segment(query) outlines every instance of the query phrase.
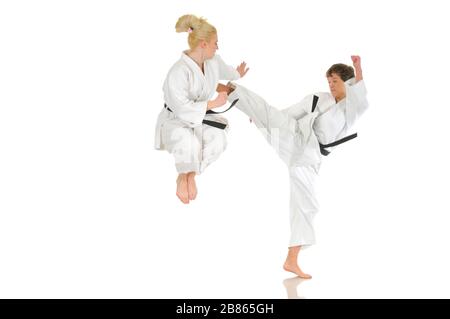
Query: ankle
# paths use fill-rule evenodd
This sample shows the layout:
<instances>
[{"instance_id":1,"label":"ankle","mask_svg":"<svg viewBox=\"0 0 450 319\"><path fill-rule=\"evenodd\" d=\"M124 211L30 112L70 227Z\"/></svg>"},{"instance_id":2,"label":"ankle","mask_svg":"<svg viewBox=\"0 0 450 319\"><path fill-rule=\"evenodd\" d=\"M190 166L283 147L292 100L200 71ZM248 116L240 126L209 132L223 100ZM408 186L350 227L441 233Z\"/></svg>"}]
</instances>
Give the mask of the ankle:
<instances>
[{"instance_id":1,"label":"ankle","mask_svg":"<svg viewBox=\"0 0 450 319\"><path fill-rule=\"evenodd\" d=\"M236 85L231 82L228 82L226 86L229 88L228 91L228 95L229 95L236 89Z\"/></svg>"},{"instance_id":2,"label":"ankle","mask_svg":"<svg viewBox=\"0 0 450 319\"><path fill-rule=\"evenodd\" d=\"M290 265L294 264L297 262L293 260L288 258L288 259L285 260L285 264Z\"/></svg>"}]
</instances>

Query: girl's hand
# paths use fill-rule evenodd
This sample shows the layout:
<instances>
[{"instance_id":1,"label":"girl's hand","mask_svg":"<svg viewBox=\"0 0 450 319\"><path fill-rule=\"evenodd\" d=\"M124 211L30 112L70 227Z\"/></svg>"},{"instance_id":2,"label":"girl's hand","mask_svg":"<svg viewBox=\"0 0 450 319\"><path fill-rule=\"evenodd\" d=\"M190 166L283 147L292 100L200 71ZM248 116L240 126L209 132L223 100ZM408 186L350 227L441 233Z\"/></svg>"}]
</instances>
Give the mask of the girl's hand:
<instances>
[{"instance_id":1,"label":"girl's hand","mask_svg":"<svg viewBox=\"0 0 450 319\"><path fill-rule=\"evenodd\" d=\"M207 109L208 110L222 106L226 104L227 100L227 93L225 92L219 92L218 96L213 100L207 102Z\"/></svg>"},{"instance_id":2,"label":"girl's hand","mask_svg":"<svg viewBox=\"0 0 450 319\"><path fill-rule=\"evenodd\" d=\"M245 76L249 69L250 68L246 68L246 64L247 63L243 62L235 69L239 72L241 78Z\"/></svg>"}]
</instances>

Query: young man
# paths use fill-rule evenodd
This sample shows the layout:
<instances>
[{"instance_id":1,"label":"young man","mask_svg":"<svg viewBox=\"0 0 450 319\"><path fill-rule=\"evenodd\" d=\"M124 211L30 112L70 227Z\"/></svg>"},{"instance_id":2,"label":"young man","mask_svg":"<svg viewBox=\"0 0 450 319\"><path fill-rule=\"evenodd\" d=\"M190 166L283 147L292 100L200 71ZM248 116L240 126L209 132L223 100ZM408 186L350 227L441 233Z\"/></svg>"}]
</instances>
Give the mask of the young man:
<instances>
[{"instance_id":1,"label":"young man","mask_svg":"<svg viewBox=\"0 0 450 319\"><path fill-rule=\"evenodd\" d=\"M291 234L288 253L284 266L285 270L295 273L301 278L310 279L311 276L303 272L298 265L298 253L302 247L307 247L315 243L313 223L314 216L318 211L318 205L314 190L314 186L320 165L322 156L327 155L335 146L357 136L347 136L348 130L365 111L368 106L366 95L366 90L362 75L361 60L359 56L352 56L353 68L344 64L336 64L330 67L326 74L331 93L318 93L307 96L300 102L284 110L280 110L271 106L262 98L253 92L242 86L229 82L227 86L219 85L217 91L227 93L230 101L239 100L235 106L249 116L288 167L290 176L290 218Z\"/></svg>"}]
</instances>

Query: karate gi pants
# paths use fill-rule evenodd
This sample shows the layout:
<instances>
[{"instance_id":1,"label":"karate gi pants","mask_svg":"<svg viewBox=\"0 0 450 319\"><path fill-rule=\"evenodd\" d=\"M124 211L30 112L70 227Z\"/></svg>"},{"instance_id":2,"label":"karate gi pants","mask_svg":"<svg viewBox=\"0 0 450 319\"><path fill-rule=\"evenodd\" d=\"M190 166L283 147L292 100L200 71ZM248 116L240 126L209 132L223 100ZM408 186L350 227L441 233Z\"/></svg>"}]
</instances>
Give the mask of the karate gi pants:
<instances>
[{"instance_id":1,"label":"karate gi pants","mask_svg":"<svg viewBox=\"0 0 450 319\"><path fill-rule=\"evenodd\" d=\"M200 174L212 163L220 157L227 145L226 132L228 128L224 130L204 124L193 128L183 126L180 121L176 119L172 119L165 122L162 129L161 137L166 150L174 156L176 169L179 174L193 172ZM206 115L205 119L209 120L218 121L216 116ZM224 122L222 116L219 121Z\"/></svg>"},{"instance_id":2,"label":"karate gi pants","mask_svg":"<svg viewBox=\"0 0 450 319\"><path fill-rule=\"evenodd\" d=\"M285 112L271 106L258 95L244 87L236 84L236 89L229 95L229 102L239 98L236 107L249 116L257 127L288 167L290 180L290 225L291 233L289 243L289 247L300 245L306 247L315 244L315 236L313 224L313 220L319 208L314 187L321 159L317 159L307 154L317 154L319 145L312 127L317 114L312 113L299 120L292 118ZM302 157L310 157L300 165Z\"/></svg>"}]
</instances>

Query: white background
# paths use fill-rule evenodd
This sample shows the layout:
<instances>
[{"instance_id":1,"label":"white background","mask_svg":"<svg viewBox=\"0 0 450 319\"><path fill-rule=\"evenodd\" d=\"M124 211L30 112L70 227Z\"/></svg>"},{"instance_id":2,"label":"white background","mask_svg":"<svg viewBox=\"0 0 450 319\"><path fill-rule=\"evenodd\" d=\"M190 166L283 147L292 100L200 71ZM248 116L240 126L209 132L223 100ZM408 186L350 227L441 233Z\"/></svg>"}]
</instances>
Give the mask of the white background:
<instances>
[{"instance_id":1,"label":"white background","mask_svg":"<svg viewBox=\"0 0 450 319\"><path fill-rule=\"evenodd\" d=\"M0 6L0 298L285 298L289 295L307 298L449 298L450 270L449 245L450 212L448 185L449 104L448 95L449 61L448 31L450 27L444 1L257 1L163 1L1 1ZM283 109L309 93L328 90L324 71L335 62L351 63L349 55L360 54L371 108L358 124L359 138L336 149L323 163L317 189L322 208L316 219L318 245L300 254L300 264L314 279L300 283L282 270L289 237L288 210L288 178L286 168L259 133L237 109L226 113L231 125L226 152L198 179L199 197L186 207L175 196L176 173L171 155L153 149L154 125L163 103L162 84L168 70L187 46L187 35L173 30L178 17L189 12L206 17L219 31L219 53L228 64L236 65L244 59L252 70L239 82L264 96L272 104Z\"/></svg>"}]
</instances>

